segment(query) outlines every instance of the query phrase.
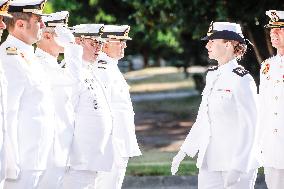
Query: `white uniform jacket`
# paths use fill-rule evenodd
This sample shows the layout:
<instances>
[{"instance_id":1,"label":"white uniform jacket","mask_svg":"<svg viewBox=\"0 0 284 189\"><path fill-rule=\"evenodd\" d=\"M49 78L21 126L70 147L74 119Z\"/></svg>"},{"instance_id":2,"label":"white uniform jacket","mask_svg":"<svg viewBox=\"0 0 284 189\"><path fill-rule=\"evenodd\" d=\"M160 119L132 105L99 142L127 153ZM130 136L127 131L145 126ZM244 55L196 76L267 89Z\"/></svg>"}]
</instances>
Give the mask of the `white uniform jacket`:
<instances>
[{"instance_id":1,"label":"white uniform jacket","mask_svg":"<svg viewBox=\"0 0 284 189\"><path fill-rule=\"evenodd\" d=\"M278 169L284 169L284 152L283 148L284 142L284 111L283 107L284 103L284 56L277 55L273 57L264 61L262 64L260 72L259 102L260 112L259 120L260 128L260 148L262 152L263 167L272 167Z\"/></svg>"},{"instance_id":2,"label":"white uniform jacket","mask_svg":"<svg viewBox=\"0 0 284 189\"><path fill-rule=\"evenodd\" d=\"M52 156L53 161L57 167L65 167L69 156L74 130L74 123L75 119L73 102L72 100L74 88L78 85L80 80L78 70L81 65L79 65L82 59L83 50L80 45L71 45L65 47L64 54L64 59L68 62L65 66L65 68L61 68L57 61L57 58L42 50L37 48L35 53L37 57L40 61L47 75L50 80L51 87L51 91L53 95L53 100L55 104L55 138L53 146L53 152Z\"/></svg>"},{"instance_id":3,"label":"white uniform jacket","mask_svg":"<svg viewBox=\"0 0 284 189\"><path fill-rule=\"evenodd\" d=\"M13 149L17 155L16 160L20 169L27 170L42 170L46 169L47 158L53 141L54 126L53 121L54 110L50 92L50 88L42 68L34 55L34 49L32 46L25 43L10 35L9 35L4 43L0 46L0 55L2 59L4 72L8 82L7 93L7 130L10 137L11 137Z\"/></svg>"},{"instance_id":4,"label":"white uniform jacket","mask_svg":"<svg viewBox=\"0 0 284 189\"><path fill-rule=\"evenodd\" d=\"M121 157L127 157L140 156L141 152L138 145L135 132L134 116L135 114L133 110L132 104L129 91L129 86L124 78L117 65L118 61L114 59L109 57L104 53L100 53L94 74L97 75L107 90L112 113L114 120L113 137L114 145L120 154Z\"/></svg>"},{"instance_id":5,"label":"white uniform jacket","mask_svg":"<svg viewBox=\"0 0 284 189\"><path fill-rule=\"evenodd\" d=\"M113 163L113 156L112 139L111 135L113 127L113 119L107 99L107 95L103 86L93 74L91 74L93 64L84 61L81 75L83 80L74 97L75 111L75 130L70 159L71 167L76 170L105 171L110 171Z\"/></svg>"},{"instance_id":6,"label":"white uniform jacket","mask_svg":"<svg viewBox=\"0 0 284 189\"><path fill-rule=\"evenodd\" d=\"M197 164L198 169L205 163L209 171L221 171L238 170L242 172L246 172L257 167L257 164L255 152L257 111L257 91L255 83L253 79L246 70L239 66L236 60L232 60L226 64L209 69L206 79L206 85L202 94L202 99L197 118L181 149L193 158L199 150Z\"/></svg>"},{"instance_id":7,"label":"white uniform jacket","mask_svg":"<svg viewBox=\"0 0 284 189\"><path fill-rule=\"evenodd\" d=\"M16 156L15 152L12 148L12 146L10 138L7 131L7 81L4 75L4 72L2 67L2 63L1 61L0 68L0 123L1 127L0 132L0 182L5 178L15 179L18 175L19 171L16 161Z\"/></svg>"}]
</instances>

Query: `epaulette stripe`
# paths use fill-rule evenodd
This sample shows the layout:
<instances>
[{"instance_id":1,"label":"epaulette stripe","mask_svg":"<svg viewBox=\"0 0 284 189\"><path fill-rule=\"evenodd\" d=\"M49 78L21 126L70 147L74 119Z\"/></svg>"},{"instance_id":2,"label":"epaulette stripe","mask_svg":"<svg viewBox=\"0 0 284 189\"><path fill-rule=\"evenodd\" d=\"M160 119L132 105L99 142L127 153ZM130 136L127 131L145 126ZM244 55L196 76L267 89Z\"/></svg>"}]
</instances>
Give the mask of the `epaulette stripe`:
<instances>
[{"instance_id":1,"label":"epaulette stripe","mask_svg":"<svg viewBox=\"0 0 284 189\"><path fill-rule=\"evenodd\" d=\"M103 69L107 69L104 67L99 66L98 68Z\"/></svg>"},{"instance_id":2,"label":"epaulette stripe","mask_svg":"<svg viewBox=\"0 0 284 189\"><path fill-rule=\"evenodd\" d=\"M16 47L7 47L6 50L7 55L18 55L18 51Z\"/></svg>"},{"instance_id":3,"label":"epaulette stripe","mask_svg":"<svg viewBox=\"0 0 284 189\"><path fill-rule=\"evenodd\" d=\"M103 64L107 64L107 62L102 60L99 60L98 63Z\"/></svg>"},{"instance_id":4,"label":"epaulette stripe","mask_svg":"<svg viewBox=\"0 0 284 189\"><path fill-rule=\"evenodd\" d=\"M231 71L242 77L249 73L249 71L244 69L245 68L239 67L236 68L232 70L234 71Z\"/></svg>"},{"instance_id":5,"label":"epaulette stripe","mask_svg":"<svg viewBox=\"0 0 284 189\"><path fill-rule=\"evenodd\" d=\"M208 71L213 71L218 69L218 66L213 66L209 68L208 67Z\"/></svg>"}]
</instances>

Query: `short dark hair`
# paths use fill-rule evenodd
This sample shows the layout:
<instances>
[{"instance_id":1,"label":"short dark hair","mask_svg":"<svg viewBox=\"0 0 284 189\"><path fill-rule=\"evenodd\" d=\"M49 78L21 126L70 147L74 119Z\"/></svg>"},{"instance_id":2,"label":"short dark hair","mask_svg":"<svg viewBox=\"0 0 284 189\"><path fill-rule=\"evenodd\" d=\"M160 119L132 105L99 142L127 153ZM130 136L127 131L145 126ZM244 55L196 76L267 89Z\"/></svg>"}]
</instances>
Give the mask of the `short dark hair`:
<instances>
[{"instance_id":1,"label":"short dark hair","mask_svg":"<svg viewBox=\"0 0 284 189\"><path fill-rule=\"evenodd\" d=\"M13 13L9 13L13 16L12 18L4 17L4 21L7 27L8 32L9 31L12 30L15 26L15 24L17 20L21 20L30 21L31 16L32 18L32 13L15 12L14 12Z\"/></svg>"}]
</instances>

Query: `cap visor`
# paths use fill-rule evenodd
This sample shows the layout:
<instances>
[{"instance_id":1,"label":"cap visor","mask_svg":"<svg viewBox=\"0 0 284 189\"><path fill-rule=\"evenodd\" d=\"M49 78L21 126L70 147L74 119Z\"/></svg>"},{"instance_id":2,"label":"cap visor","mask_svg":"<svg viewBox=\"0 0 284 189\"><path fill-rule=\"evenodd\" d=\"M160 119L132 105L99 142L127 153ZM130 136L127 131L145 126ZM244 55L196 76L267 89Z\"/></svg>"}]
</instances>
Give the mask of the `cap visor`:
<instances>
[{"instance_id":1,"label":"cap visor","mask_svg":"<svg viewBox=\"0 0 284 189\"><path fill-rule=\"evenodd\" d=\"M209 40L209 36L204 36L206 37L201 38L201 40L205 41Z\"/></svg>"},{"instance_id":2,"label":"cap visor","mask_svg":"<svg viewBox=\"0 0 284 189\"><path fill-rule=\"evenodd\" d=\"M10 14L8 13L0 13L0 17L1 16L9 18L10 18L14 17Z\"/></svg>"}]
</instances>

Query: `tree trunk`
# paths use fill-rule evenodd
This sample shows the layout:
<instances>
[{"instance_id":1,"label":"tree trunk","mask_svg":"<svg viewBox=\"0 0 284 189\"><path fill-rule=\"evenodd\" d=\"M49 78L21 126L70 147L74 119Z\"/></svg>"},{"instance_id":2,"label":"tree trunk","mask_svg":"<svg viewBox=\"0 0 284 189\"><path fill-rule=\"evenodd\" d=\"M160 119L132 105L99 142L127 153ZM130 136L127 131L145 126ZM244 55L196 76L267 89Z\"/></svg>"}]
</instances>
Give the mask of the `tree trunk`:
<instances>
[{"instance_id":1,"label":"tree trunk","mask_svg":"<svg viewBox=\"0 0 284 189\"><path fill-rule=\"evenodd\" d=\"M256 42L251 31L248 29L247 31L249 40L254 44L253 47L254 53L255 51L256 58L259 64L261 64L263 60L262 56L261 56L259 51L256 45Z\"/></svg>"},{"instance_id":2,"label":"tree trunk","mask_svg":"<svg viewBox=\"0 0 284 189\"><path fill-rule=\"evenodd\" d=\"M143 54L144 68L148 67L149 65L149 55L147 51L145 50L144 49Z\"/></svg>"},{"instance_id":3,"label":"tree trunk","mask_svg":"<svg viewBox=\"0 0 284 189\"><path fill-rule=\"evenodd\" d=\"M271 44L269 31L267 30L265 30L265 36L267 48L270 55L271 56L275 55L274 54L274 51L272 45Z\"/></svg>"}]
</instances>

